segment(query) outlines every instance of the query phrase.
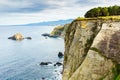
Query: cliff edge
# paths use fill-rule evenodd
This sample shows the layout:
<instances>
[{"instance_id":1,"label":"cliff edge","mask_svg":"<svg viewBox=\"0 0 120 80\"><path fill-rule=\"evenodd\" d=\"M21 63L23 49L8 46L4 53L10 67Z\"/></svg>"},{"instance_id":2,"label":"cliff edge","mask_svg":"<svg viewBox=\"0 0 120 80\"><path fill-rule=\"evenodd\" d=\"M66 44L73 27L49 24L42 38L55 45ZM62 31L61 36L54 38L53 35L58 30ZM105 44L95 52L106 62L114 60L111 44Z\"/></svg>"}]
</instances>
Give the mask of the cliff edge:
<instances>
[{"instance_id":1,"label":"cliff edge","mask_svg":"<svg viewBox=\"0 0 120 80\"><path fill-rule=\"evenodd\" d=\"M116 17L110 17L104 18L106 17L98 18L91 18L87 19L85 18L83 19L79 18L75 20L71 23L66 31L65 38L65 48L64 59L63 80L120 80L120 65L119 67L120 61L120 19L117 15Z\"/></svg>"}]
</instances>

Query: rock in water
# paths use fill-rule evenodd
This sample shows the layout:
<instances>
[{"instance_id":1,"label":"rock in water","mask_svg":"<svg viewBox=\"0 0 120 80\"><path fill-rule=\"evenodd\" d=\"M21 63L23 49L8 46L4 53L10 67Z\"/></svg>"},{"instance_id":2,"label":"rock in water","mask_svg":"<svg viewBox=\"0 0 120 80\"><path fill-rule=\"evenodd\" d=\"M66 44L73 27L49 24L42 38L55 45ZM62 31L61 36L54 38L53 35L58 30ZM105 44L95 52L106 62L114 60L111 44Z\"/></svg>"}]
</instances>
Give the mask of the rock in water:
<instances>
[{"instance_id":1,"label":"rock in water","mask_svg":"<svg viewBox=\"0 0 120 80\"><path fill-rule=\"evenodd\" d=\"M51 35L47 33L43 33L45 34L40 34L45 37L49 37Z\"/></svg>"},{"instance_id":2,"label":"rock in water","mask_svg":"<svg viewBox=\"0 0 120 80\"><path fill-rule=\"evenodd\" d=\"M59 58L62 58L64 56L62 52L59 52L58 55Z\"/></svg>"},{"instance_id":3,"label":"rock in water","mask_svg":"<svg viewBox=\"0 0 120 80\"><path fill-rule=\"evenodd\" d=\"M61 66L63 64L59 62L58 62L53 65L55 66Z\"/></svg>"},{"instance_id":4,"label":"rock in water","mask_svg":"<svg viewBox=\"0 0 120 80\"><path fill-rule=\"evenodd\" d=\"M45 65L52 64L52 62L41 62L40 65Z\"/></svg>"},{"instance_id":5,"label":"rock in water","mask_svg":"<svg viewBox=\"0 0 120 80\"><path fill-rule=\"evenodd\" d=\"M33 38L29 37L24 38L30 40Z\"/></svg>"},{"instance_id":6,"label":"rock in water","mask_svg":"<svg viewBox=\"0 0 120 80\"><path fill-rule=\"evenodd\" d=\"M8 38L8 39L17 40L23 40L24 38L22 34L18 33L16 33L16 34Z\"/></svg>"}]
</instances>

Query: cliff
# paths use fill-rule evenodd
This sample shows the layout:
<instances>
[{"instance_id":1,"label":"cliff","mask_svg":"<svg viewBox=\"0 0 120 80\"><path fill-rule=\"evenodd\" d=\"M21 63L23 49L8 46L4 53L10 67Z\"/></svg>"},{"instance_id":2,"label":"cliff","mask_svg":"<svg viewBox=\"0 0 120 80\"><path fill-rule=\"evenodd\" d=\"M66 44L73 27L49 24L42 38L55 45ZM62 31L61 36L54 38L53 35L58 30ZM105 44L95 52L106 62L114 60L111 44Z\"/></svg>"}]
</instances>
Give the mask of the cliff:
<instances>
[{"instance_id":1,"label":"cliff","mask_svg":"<svg viewBox=\"0 0 120 80\"><path fill-rule=\"evenodd\" d=\"M65 38L65 46L64 61L63 80L120 80L120 65L119 67L120 61L120 18L118 17L104 17L100 18L88 18L90 19L83 18L85 19L78 18L71 23L66 31Z\"/></svg>"}]
</instances>

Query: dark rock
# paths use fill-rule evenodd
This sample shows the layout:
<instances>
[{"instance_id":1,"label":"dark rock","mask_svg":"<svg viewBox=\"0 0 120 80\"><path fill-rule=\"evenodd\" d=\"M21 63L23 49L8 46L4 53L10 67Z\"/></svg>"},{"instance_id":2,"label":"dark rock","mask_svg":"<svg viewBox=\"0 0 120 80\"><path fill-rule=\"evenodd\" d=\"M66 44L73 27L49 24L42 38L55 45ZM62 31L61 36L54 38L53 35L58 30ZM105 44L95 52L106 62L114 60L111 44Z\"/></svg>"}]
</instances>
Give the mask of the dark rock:
<instances>
[{"instance_id":1,"label":"dark rock","mask_svg":"<svg viewBox=\"0 0 120 80\"><path fill-rule=\"evenodd\" d=\"M45 65L52 64L52 62L41 62L40 65Z\"/></svg>"},{"instance_id":2,"label":"dark rock","mask_svg":"<svg viewBox=\"0 0 120 80\"><path fill-rule=\"evenodd\" d=\"M47 33L43 33L45 34L42 34L42 36L52 38L56 38L60 36L55 35L51 35Z\"/></svg>"},{"instance_id":3,"label":"dark rock","mask_svg":"<svg viewBox=\"0 0 120 80\"><path fill-rule=\"evenodd\" d=\"M45 80L45 78L43 77L40 79Z\"/></svg>"},{"instance_id":4,"label":"dark rock","mask_svg":"<svg viewBox=\"0 0 120 80\"><path fill-rule=\"evenodd\" d=\"M13 39L13 37L8 37L8 39Z\"/></svg>"},{"instance_id":5,"label":"dark rock","mask_svg":"<svg viewBox=\"0 0 120 80\"><path fill-rule=\"evenodd\" d=\"M29 37L24 38L27 39L31 40L33 38Z\"/></svg>"},{"instance_id":6,"label":"dark rock","mask_svg":"<svg viewBox=\"0 0 120 80\"><path fill-rule=\"evenodd\" d=\"M51 36L49 35L51 34L45 33L43 34L42 35L42 36L47 37Z\"/></svg>"},{"instance_id":7,"label":"dark rock","mask_svg":"<svg viewBox=\"0 0 120 80\"><path fill-rule=\"evenodd\" d=\"M56 35L52 36L48 36L51 38L58 38L60 36L54 36Z\"/></svg>"},{"instance_id":8,"label":"dark rock","mask_svg":"<svg viewBox=\"0 0 120 80\"><path fill-rule=\"evenodd\" d=\"M64 56L62 52L59 52L58 55L59 58L62 58Z\"/></svg>"},{"instance_id":9,"label":"dark rock","mask_svg":"<svg viewBox=\"0 0 120 80\"><path fill-rule=\"evenodd\" d=\"M53 65L55 66L61 66L63 64L59 62L58 62Z\"/></svg>"}]
</instances>

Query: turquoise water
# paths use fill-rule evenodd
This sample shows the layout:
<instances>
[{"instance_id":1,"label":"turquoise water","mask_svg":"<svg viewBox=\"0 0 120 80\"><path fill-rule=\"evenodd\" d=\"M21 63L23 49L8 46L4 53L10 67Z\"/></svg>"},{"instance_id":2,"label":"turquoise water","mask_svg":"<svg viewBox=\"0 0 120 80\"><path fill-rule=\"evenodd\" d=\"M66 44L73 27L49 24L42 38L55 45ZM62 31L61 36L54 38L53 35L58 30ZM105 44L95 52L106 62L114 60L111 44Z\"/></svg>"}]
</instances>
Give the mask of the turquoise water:
<instances>
[{"instance_id":1,"label":"turquoise water","mask_svg":"<svg viewBox=\"0 0 120 80\"><path fill-rule=\"evenodd\" d=\"M64 43L63 39L59 38L56 39L52 38L48 38L46 39L42 36L40 35L43 33L49 33L55 27L49 26L35 26L31 27L27 26L9 26L7 27L0 27L0 80L42 80L41 78L45 77L45 80L61 80L61 76L60 72L62 71L62 66L60 67L53 67L54 63L58 62L62 62L62 59L59 59L57 55L59 51L65 52L64 51ZM25 37L29 36L32 37L32 40L15 41L7 39L8 37L13 35L14 34L19 32L22 33ZM48 61L53 63L53 64L45 66L41 66L39 65L43 60L43 62Z\"/></svg>"}]
</instances>

